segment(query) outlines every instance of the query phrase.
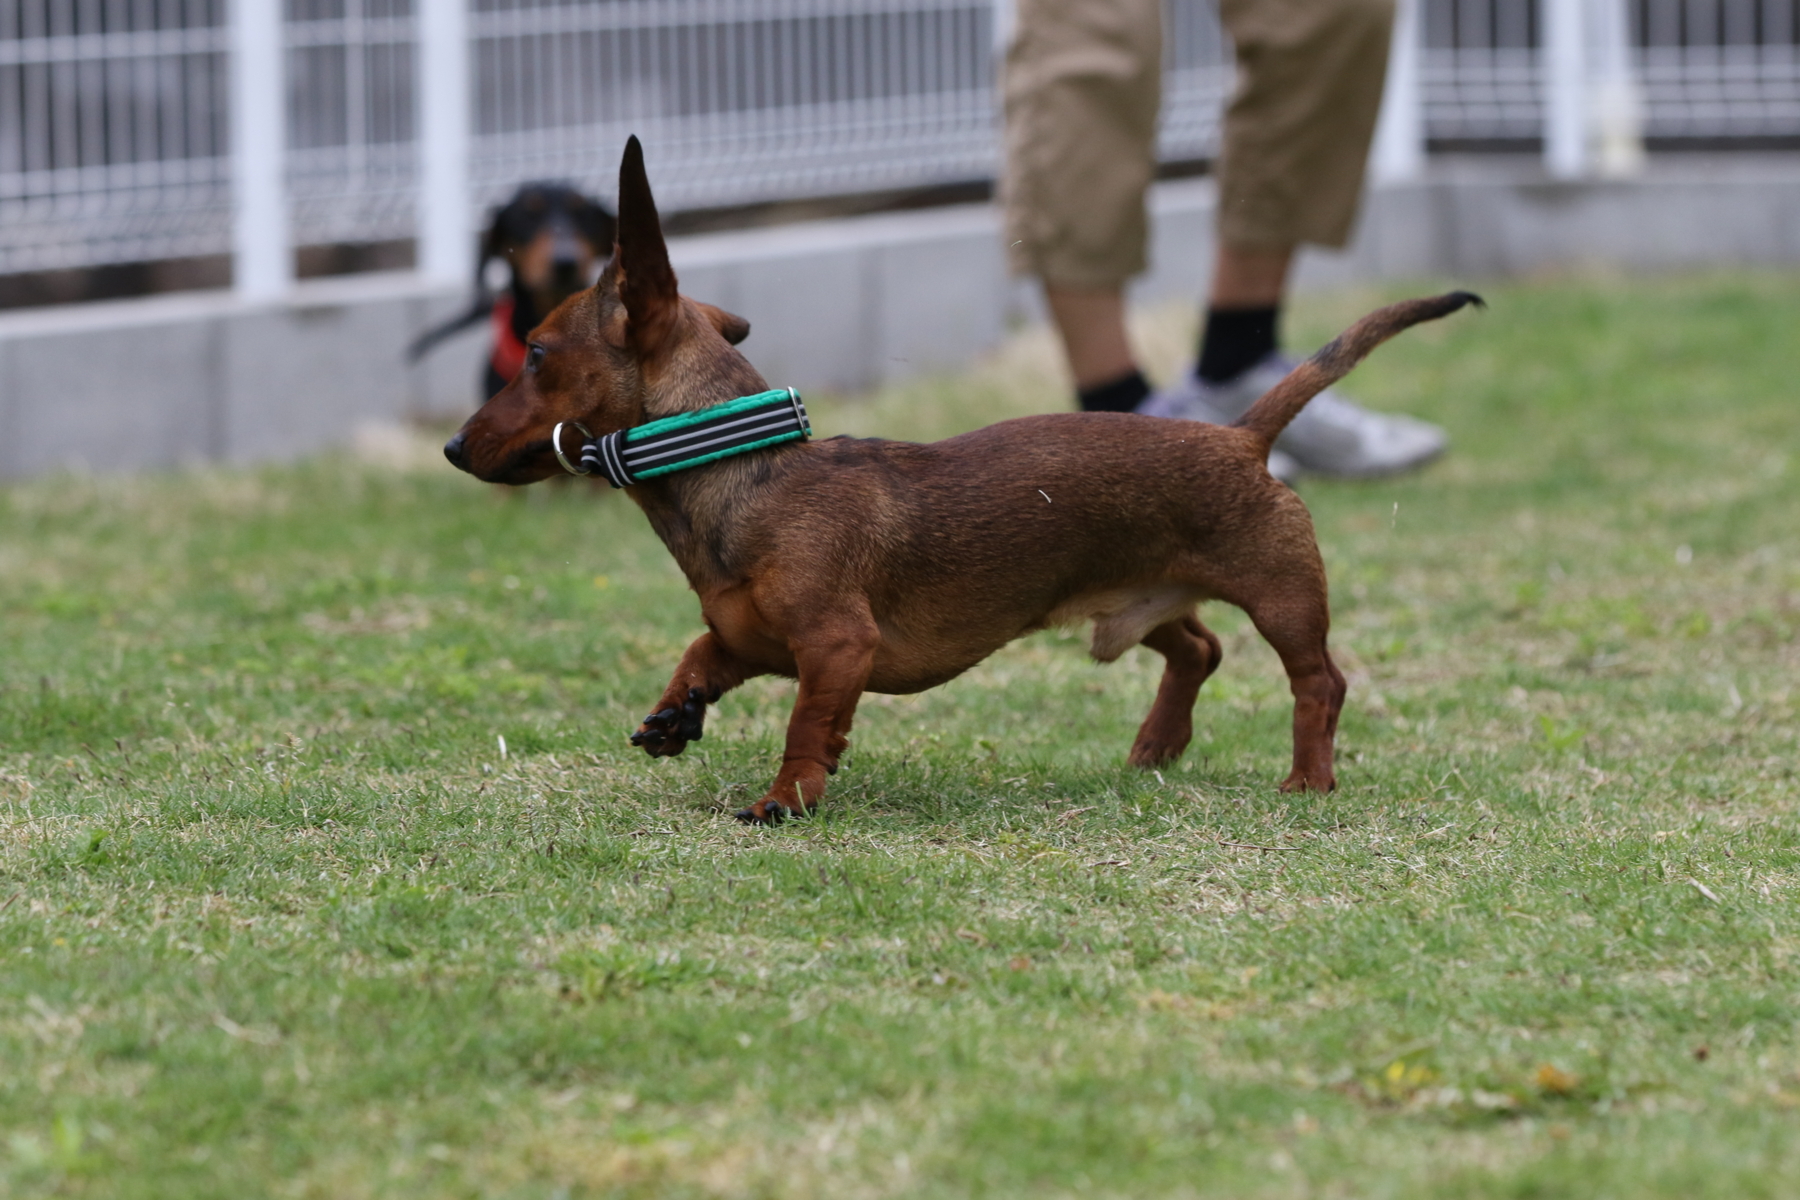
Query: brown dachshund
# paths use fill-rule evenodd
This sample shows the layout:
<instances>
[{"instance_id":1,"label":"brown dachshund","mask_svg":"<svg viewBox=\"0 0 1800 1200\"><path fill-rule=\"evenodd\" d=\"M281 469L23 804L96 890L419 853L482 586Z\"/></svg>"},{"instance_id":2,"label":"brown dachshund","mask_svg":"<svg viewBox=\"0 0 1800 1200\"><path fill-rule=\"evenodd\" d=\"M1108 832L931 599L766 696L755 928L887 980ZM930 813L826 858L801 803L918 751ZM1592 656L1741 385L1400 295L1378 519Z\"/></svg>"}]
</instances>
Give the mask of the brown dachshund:
<instances>
[{"instance_id":1,"label":"brown dachshund","mask_svg":"<svg viewBox=\"0 0 1800 1200\"><path fill-rule=\"evenodd\" d=\"M1190 742L1196 692L1221 661L1221 642L1195 616L1199 602L1219 599L1243 609L1282 659L1295 699L1292 767L1283 791L1334 788L1333 739L1347 684L1328 653L1327 581L1306 507L1265 469L1272 441L1309 400L1394 333L1480 300L1462 292L1395 304L1369 315L1296 369L1231 428L1127 414L1075 413L1019 418L934 444L844 438L787 442L637 483L629 489L697 592L708 631L690 645L656 707L631 739L654 756L676 755L701 736L705 707L749 677L776 674L799 680L782 766L767 794L737 816L766 823L814 809L836 769L863 692L916 693L954 678L1018 637L1050 626L1093 620L1091 655L1104 663L1143 643L1167 660L1157 696L1128 756L1144 769L1174 761ZM597 285L563 304L531 334L527 369L469 420L444 449L450 462L483 480L526 485L559 471L552 435L560 422L578 422L596 437L768 390L764 379L732 346L749 331L744 320L678 294L637 139L631 139L622 161L617 246Z\"/></svg>"},{"instance_id":2,"label":"brown dachshund","mask_svg":"<svg viewBox=\"0 0 1800 1200\"><path fill-rule=\"evenodd\" d=\"M600 203L565 185L538 181L521 186L508 203L496 209L480 243L472 304L465 312L423 333L408 349L408 361L415 361L451 336L478 322L489 321L494 338L483 382L482 397L493 397L520 371L527 355L525 338L557 305L588 286L596 263L617 237L613 217ZM504 264L508 285L497 294L489 288L488 269L495 264Z\"/></svg>"}]
</instances>

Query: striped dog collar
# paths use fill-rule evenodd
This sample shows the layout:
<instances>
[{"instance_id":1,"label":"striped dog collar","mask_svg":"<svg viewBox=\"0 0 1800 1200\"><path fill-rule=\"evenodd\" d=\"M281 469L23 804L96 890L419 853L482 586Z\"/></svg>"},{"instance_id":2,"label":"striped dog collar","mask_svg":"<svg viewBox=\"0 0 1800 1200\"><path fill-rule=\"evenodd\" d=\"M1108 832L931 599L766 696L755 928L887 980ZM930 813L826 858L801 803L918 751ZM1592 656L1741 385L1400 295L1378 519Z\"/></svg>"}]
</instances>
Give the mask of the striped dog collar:
<instances>
[{"instance_id":1,"label":"striped dog collar","mask_svg":"<svg viewBox=\"0 0 1800 1200\"><path fill-rule=\"evenodd\" d=\"M591 439L583 444L578 470L561 455L561 423L553 431L552 444L563 466L575 474L603 473L615 489L765 447L810 438L811 426L803 403L795 389L787 388L741 397L702 410L680 414ZM576 428L586 435L589 431L577 424Z\"/></svg>"}]
</instances>

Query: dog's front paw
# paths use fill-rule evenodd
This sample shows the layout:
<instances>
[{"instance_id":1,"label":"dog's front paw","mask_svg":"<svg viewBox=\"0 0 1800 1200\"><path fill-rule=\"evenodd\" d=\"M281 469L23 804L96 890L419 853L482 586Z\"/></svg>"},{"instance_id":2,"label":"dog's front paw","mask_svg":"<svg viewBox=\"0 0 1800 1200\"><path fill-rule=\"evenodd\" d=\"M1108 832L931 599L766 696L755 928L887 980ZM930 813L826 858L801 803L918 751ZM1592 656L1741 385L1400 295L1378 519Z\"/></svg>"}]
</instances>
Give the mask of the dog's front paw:
<instances>
[{"instance_id":1,"label":"dog's front paw","mask_svg":"<svg viewBox=\"0 0 1800 1200\"><path fill-rule=\"evenodd\" d=\"M759 824L772 825L780 823L790 815L787 807L779 803L765 800L756 804L737 811L733 814L738 821L747 824Z\"/></svg>"},{"instance_id":2,"label":"dog's front paw","mask_svg":"<svg viewBox=\"0 0 1800 1200\"><path fill-rule=\"evenodd\" d=\"M802 806L797 802L788 803L768 798L764 799L733 814L738 821L747 824L777 825L792 817L810 816L816 806L810 805Z\"/></svg>"},{"instance_id":3,"label":"dog's front paw","mask_svg":"<svg viewBox=\"0 0 1800 1200\"><path fill-rule=\"evenodd\" d=\"M689 688L687 699L678 708L671 706L649 715L629 739L632 745L643 747L651 757L675 756L681 754L688 743L702 740L707 699L705 692L699 687Z\"/></svg>"},{"instance_id":4,"label":"dog's front paw","mask_svg":"<svg viewBox=\"0 0 1800 1200\"><path fill-rule=\"evenodd\" d=\"M827 769L823 764L810 760L789 760L768 793L754 804L736 812L734 816L741 822L776 825L790 818L811 816L815 811L826 790Z\"/></svg>"},{"instance_id":5,"label":"dog's front paw","mask_svg":"<svg viewBox=\"0 0 1800 1200\"><path fill-rule=\"evenodd\" d=\"M1309 774L1297 769L1278 786L1281 793L1295 793L1312 792L1327 793L1335 791L1337 784L1334 772L1328 768L1323 770L1316 770Z\"/></svg>"}]
</instances>

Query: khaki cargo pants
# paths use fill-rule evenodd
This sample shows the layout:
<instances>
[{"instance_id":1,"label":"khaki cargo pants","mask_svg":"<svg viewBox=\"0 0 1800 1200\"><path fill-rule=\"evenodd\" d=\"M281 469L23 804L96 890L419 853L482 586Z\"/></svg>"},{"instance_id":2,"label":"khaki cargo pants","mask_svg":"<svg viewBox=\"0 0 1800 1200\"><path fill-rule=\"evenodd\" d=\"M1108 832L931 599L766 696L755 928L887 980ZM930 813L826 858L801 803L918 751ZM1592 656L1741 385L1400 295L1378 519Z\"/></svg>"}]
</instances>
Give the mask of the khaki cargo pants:
<instances>
[{"instance_id":1,"label":"khaki cargo pants","mask_svg":"<svg viewBox=\"0 0 1800 1200\"><path fill-rule=\"evenodd\" d=\"M1146 191L1155 171L1155 134L1160 101L1162 0L1016 0L1016 27L1004 70L1005 172L1001 190L1013 270L1076 288L1113 288L1146 268ZM1351 233L1382 90L1393 18L1393 0L1215 0L1236 52L1239 79L1223 121L1217 234L1225 244L1248 249L1291 247L1305 242L1342 247Z\"/></svg>"}]
</instances>

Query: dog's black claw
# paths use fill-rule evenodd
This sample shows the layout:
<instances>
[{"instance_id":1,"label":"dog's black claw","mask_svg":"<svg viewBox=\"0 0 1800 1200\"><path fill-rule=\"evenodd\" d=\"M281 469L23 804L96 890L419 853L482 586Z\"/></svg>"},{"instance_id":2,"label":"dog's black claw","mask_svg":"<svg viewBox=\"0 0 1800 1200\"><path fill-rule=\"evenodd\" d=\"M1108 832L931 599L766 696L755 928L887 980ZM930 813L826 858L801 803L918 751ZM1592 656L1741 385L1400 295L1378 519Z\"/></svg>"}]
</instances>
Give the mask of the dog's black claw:
<instances>
[{"instance_id":1,"label":"dog's black claw","mask_svg":"<svg viewBox=\"0 0 1800 1200\"><path fill-rule=\"evenodd\" d=\"M632 745L644 748L652 757L675 756L682 752L688 742L702 740L704 719L704 703L696 698L701 690L690 688L690 698L679 708L667 707L646 716L641 728L631 734L629 740Z\"/></svg>"},{"instance_id":2,"label":"dog's black claw","mask_svg":"<svg viewBox=\"0 0 1800 1200\"><path fill-rule=\"evenodd\" d=\"M682 708L678 734L687 741L700 741L704 735L705 702L701 688L690 688L689 698Z\"/></svg>"},{"instance_id":3,"label":"dog's black claw","mask_svg":"<svg viewBox=\"0 0 1800 1200\"><path fill-rule=\"evenodd\" d=\"M737 811L734 815L739 821L748 824L758 823L772 825L779 823L789 815L789 809L778 803L768 805L767 815L759 817L751 806Z\"/></svg>"}]
</instances>

